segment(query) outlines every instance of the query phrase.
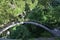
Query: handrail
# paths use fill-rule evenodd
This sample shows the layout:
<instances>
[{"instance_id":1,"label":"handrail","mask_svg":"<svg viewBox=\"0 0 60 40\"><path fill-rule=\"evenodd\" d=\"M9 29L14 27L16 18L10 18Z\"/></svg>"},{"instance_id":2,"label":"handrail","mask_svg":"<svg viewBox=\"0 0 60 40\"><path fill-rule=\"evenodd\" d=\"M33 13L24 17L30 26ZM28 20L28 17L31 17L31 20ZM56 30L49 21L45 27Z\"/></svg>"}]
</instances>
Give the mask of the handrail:
<instances>
[{"instance_id":1,"label":"handrail","mask_svg":"<svg viewBox=\"0 0 60 40\"><path fill-rule=\"evenodd\" d=\"M49 32L55 36L60 36L60 30L56 29L54 29L52 30L41 24L34 22L12 22L7 25L6 26L6 27L1 30L0 31L0 35L7 30L17 25L24 24L30 24L35 25L41 27Z\"/></svg>"}]
</instances>

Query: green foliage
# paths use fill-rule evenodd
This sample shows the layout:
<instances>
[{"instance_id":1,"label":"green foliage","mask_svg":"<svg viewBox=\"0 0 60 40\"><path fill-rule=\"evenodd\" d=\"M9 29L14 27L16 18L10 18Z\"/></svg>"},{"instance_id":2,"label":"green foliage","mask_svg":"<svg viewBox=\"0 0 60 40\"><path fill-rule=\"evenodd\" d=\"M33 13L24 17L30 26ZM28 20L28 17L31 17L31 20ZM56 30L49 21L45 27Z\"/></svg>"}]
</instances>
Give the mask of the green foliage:
<instances>
[{"instance_id":1,"label":"green foliage","mask_svg":"<svg viewBox=\"0 0 60 40\"><path fill-rule=\"evenodd\" d=\"M8 38L12 38L14 39L17 38L15 39L24 38L29 38L30 34L30 33L27 28L26 26L20 25L22 26L17 26L15 27L10 29L11 31L11 33ZM15 28L15 30L13 29ZM12 35L13 35L13 36L12 37Z\"/></svg>"},{"instance_id":2,"label":"green foliage","mask_svg":"<svg viewBox=\"0 0 60 40\"><path fill-rule=\"evenodd\" d=\"M17 20L18 18L19 21L23 19L17 16L20 14L21 16L21 13L22 15L25 10L26 14L24 18L23 17L24 21L27 21L36 21L45 25L49 27L56 28L54 27L59 27L60 25L60 4L59 6L60 2L57 1L60 1L60 0L56 1L57 0L0 0L0 25L7 23L13 19L13 20ZM39 37L43 36L41 37L45 37L46 36L48 37L52 36L48 33L50 32L44 31L44 29L42 29L33 25L19 25L21 26L16 26L13 28L9 29L10 32L11 30L11 34L7 37L10 38L17 38L15 39L20 38L28 38ZM29 20L27 20L27 19L28 19Z\"/></svg>"}]
</instances>

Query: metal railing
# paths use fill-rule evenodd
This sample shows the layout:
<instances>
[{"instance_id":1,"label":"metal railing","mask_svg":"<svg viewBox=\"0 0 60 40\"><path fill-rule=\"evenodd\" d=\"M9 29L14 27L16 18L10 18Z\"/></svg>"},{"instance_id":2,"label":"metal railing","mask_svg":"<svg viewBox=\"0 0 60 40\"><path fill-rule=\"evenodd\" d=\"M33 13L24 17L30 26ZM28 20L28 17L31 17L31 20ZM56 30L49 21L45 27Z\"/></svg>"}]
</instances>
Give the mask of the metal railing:
<instances>
[{"instance_id":1,"label":"metal railing","mask_svg":"<svg viewBox=\"0 0 60 40\"><path fill-rule=\"evenodd\" d=\"M42 28L46 30L55 36L58 37L60 36L60 30L56 29L56 28L52 30L53 29L50 29L43 25L35 22L10 22L12 23L8 23L7 25L4 26L6 27L1 30L0 31L0 35L7 30L17 25L24 24L28 24L26 25L30 24L35 25Z\"/></svg>"}]
</instances>

